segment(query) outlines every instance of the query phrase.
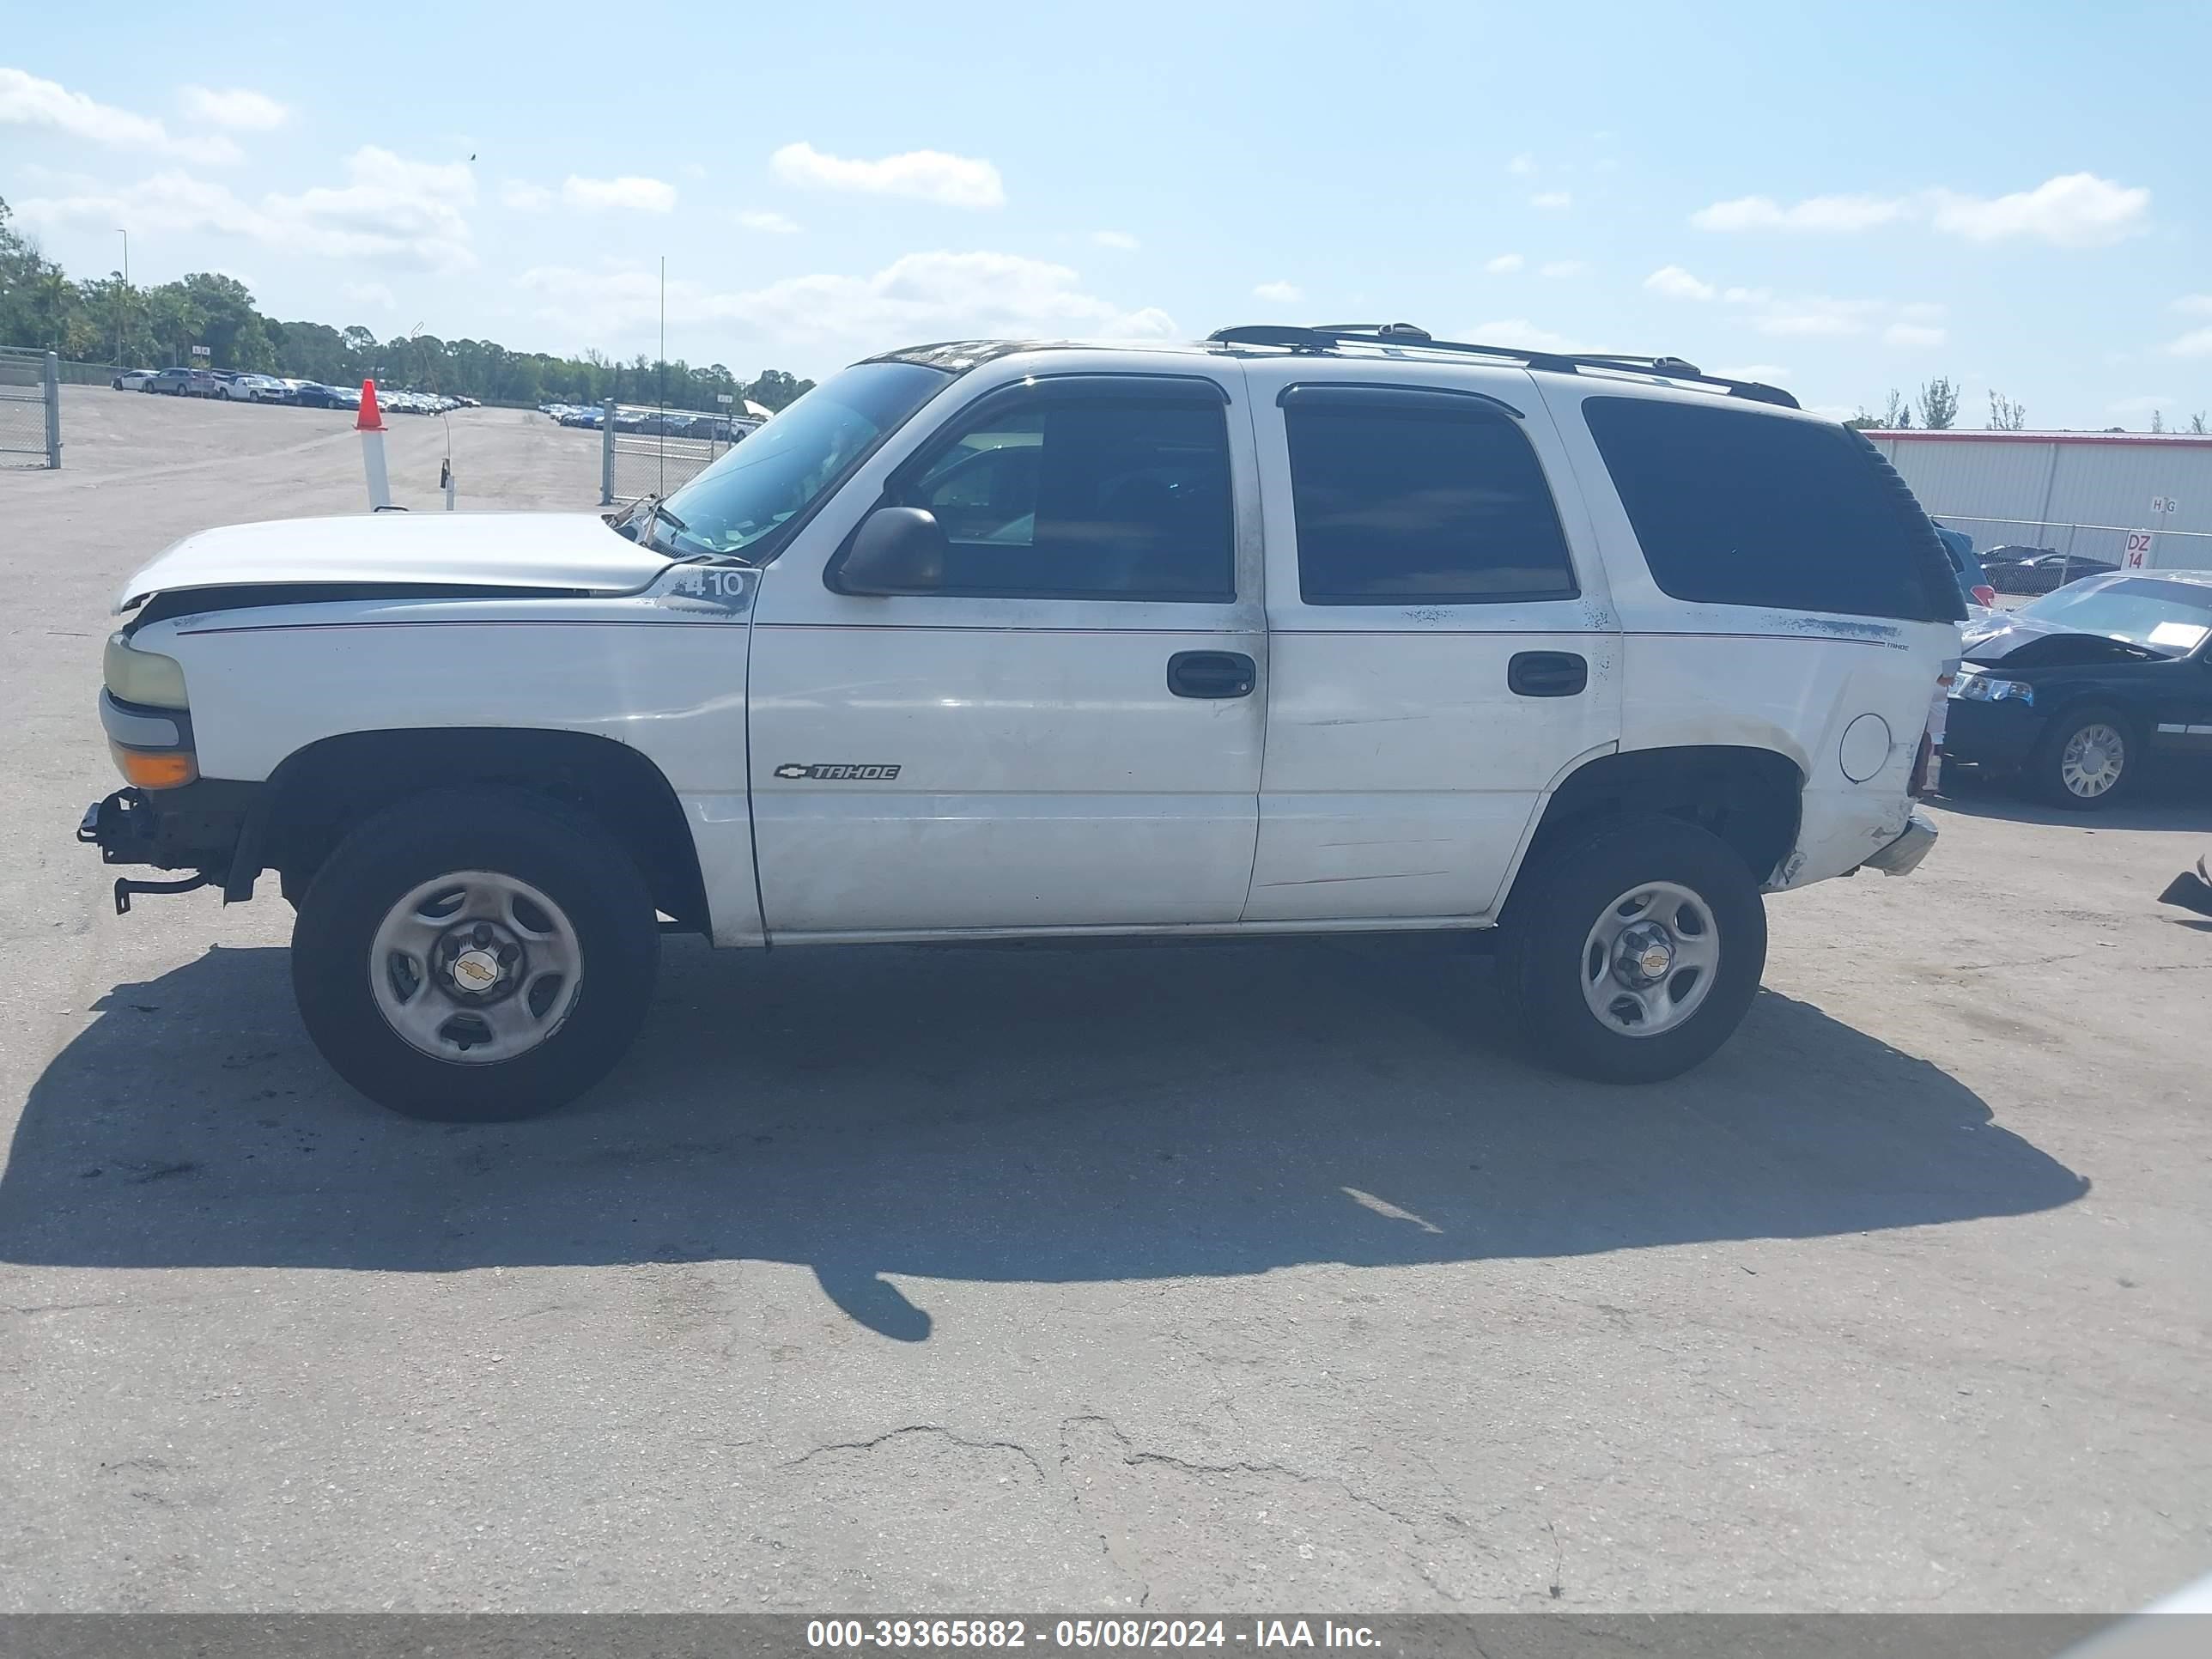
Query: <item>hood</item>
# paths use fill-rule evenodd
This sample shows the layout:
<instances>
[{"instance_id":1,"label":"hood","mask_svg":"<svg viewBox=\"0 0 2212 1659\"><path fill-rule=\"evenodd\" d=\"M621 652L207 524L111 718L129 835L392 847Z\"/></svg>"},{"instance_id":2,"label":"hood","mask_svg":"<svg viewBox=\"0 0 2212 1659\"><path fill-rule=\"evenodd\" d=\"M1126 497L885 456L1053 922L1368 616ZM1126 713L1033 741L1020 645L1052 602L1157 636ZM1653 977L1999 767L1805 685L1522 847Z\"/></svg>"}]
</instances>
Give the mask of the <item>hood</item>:
<instances>
[{"instance_id":1,"label":"hood","mask_svg":"<svg viewBox=\"0 0 2212 1659\"><path fill-rule=\"evenodd\" d=\"M310 586L549 589L595 594L635 592L668 568L666 559L623 538L590 514L384 514L283 520L212 528L179 540L129 580L117 598L119 612L155 593L232 586Z\"/></svg>"},{"instance_id":2,"label":"hood","mask_svg":"<svg viewBox=\"0 0 2212 1659\"><path fill-rule=\"evenodd\" d=\"M1966 660L1979 664L2002 663L2013 669L2053 668L2163 659L2168 653L2131 642L2013 613L1999 613L1986 625L1968 628L1962 633L1962 654Z\"/></svg>"}]
</instances>

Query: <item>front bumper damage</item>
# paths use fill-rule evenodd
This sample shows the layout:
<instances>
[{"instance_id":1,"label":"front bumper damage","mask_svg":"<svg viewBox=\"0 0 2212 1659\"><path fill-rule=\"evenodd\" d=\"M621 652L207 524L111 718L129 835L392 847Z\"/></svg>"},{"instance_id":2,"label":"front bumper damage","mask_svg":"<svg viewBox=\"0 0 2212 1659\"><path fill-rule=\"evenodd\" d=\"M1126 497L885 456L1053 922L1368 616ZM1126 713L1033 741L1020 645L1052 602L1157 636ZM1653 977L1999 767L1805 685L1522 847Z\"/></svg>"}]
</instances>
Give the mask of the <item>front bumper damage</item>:
<instances>
[{"instance_id":1,"label":"front bumper damage","mask_svg":"<svg viewBox=\"0 0 2212 1659\"><path fill-rule=\"evenodd\" d=\"M1933 821L1918 807L1911 809L1905 831L1864 861L1863 867L1875 869L1892 876L1909 874L1917 867L1935 845L1940 834Z\"/></svg>"},{"instance_id":2,"label":"front bumper damage","mask_svg":"<svg viewBox=\"0 0 2212 1659\"><path fill-rule=\"evenodd\" d=\"M150 792L134 787L121 789L88 807L76 832L78 842L99 847L103 863L194 872L183 879L159 882L118 877L113 891L117 914L127 914L133 893L181 893L220 881L228 888L244 830L261 787L257 784L204 779L173 790Z\"/></svg>"}]
</instances>

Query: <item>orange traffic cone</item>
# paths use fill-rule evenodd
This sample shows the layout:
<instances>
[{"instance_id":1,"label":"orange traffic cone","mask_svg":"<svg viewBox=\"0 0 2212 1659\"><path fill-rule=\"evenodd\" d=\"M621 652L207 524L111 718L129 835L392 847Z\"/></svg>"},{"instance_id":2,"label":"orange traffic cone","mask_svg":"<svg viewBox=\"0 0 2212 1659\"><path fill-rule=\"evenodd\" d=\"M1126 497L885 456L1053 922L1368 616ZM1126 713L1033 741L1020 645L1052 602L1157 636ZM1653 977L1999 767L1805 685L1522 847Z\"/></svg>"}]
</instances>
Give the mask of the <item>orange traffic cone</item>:
<instances>
[{"instance_id":1,"label":"orange traffic cone","mask_svg":"<svg viewBox=\"0 0 2212 1659\"><path fill-rule=\"evenodd\" d=\"M392 506L384 450L385 428L377 403L374 381L364 379L356 428L362 442L370 511L388 510Z\"/></svg>"}]
</instances>

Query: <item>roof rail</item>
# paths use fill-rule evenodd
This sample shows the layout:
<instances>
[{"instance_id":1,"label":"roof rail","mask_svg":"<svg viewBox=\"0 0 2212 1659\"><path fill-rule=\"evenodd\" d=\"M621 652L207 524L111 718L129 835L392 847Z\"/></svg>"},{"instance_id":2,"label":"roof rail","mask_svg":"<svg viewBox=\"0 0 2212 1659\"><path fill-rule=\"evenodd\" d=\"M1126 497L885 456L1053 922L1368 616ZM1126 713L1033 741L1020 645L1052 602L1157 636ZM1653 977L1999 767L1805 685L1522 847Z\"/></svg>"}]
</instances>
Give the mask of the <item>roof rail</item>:
<instances>
[{"instance_id":1,"label":"roof rail","mask_svg":"<svg viewBox=\"0 0 2212 1659\"><path fill-rule=\"evenodd\" d=\"M1680 358L1622 354L1556 352L1437 339L1412 323L1321 325L1303 326L1269 325L1237 325L1217 331L1207 339L1224 344L1277 346L1294 351L1322 353L1345 343L1393 346L1510 359L1534 369L1572 374L1583 368L1649 374L1663 379L1688 380L1723 389L1730 395L1792 409L1802 407L1789 392L1772 386L1708 374Z\"/></svg>"}]
</instances>

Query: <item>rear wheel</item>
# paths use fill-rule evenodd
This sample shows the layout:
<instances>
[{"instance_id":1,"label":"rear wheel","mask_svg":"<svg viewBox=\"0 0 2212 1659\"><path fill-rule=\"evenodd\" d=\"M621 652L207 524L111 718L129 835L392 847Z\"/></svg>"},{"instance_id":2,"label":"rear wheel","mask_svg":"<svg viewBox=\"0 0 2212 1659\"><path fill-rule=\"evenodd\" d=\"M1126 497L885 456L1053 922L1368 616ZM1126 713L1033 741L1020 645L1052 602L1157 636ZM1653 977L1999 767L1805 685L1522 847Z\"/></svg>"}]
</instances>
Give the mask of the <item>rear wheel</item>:
<instances>
[{"instance_id":1,"label":"rear wheel","mask_svg":"<svg viewBox=\"0 0 2212 1659\"><path fill-rule=\"evenodd\" d=\"M605 1076L634 1040L648 1006L659 943L653 907L635 865L593 823L555 804L518 793L453 791L428 793L396 805L362 826L330 855L301 898L292 942L295 991L308 1032L333 1068L364 1094L402 1115L442 1121L502 1121L537 1115L562 1103Z\"/></svg>"},{"instance_id":2,"label":"rear wheel","mask_svg":"<svg viewBox=\"0 0 2212 1659\"><path fill-rule=\"evenodd\" d=\"M1706 1060L1735 1030L1758 990L1766 951L1765 916L1755 878L1733 848L1693 824L1653 817L1617 823L1558 846L1517 880L1502 925L1498 971L1501 986L1537 1054L1561 1070L1606 1082L1649 1082L1673 1077Z\"/></svg>"},{"instance_id":3,"label":"rear wheel","mask_svg":"<svg viewBox=\"0 0 2212 1659\"><path fill-rule=\"evenodd\" d=\"M2139 761L2131 728L2116 710L2094 706L2069 713L2055 720L2027 763L2024 773L2031 787L2044 799L2072 811L2094 811L2108 805L2131 788Z\"/></svg>"}]
</instances>

